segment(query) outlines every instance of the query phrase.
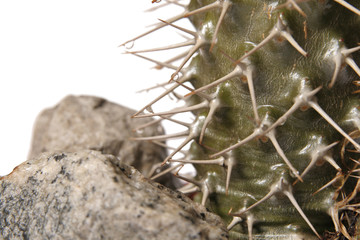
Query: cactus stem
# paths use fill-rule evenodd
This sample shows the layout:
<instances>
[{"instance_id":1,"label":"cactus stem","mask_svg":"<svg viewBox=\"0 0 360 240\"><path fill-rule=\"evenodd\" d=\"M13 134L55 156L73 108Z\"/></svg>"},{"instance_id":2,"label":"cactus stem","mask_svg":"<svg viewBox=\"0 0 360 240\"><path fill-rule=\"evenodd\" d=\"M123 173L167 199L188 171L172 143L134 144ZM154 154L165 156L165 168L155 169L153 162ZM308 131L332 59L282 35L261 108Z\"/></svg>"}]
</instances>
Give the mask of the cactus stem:
<instances>
[{"instance_id":1,"label":"cactus stem","mask_svg":"<svg viewBox=\"0 0 360 240\"><path fill-rule=\"evenodd\" d=\"M280 147L278 145L273 132L271 131L277 126L285 122L289 115L296 111L297 108L305 103L311 105L323 117L328 115L323 111L322 113L319 109L323 110L316 104L315 107L314 102L309 100L312 96L316 94L321 88L320 86L314 90L310 91L309 90L305 90L301 93L295 98L295 102L291 108L273 124L270 127L266 128L270 124L266 117L265 117L262 124L257 128L248 136L242 140L235 144L221 151L210 156L211 157L217 157L238 147L256 138L257 137L262 136L266 134L267 137L271 138L273 144L275 148L283 159L287 164L296 176L298 176L297 169L293 168L291 164L287 159ZM298 177L294 184L303 177L304 173ZM357 144L351 137L349 137L351 140ZM332 144L329 146L331 147L334 145ZM329 117L333 123L334 123L330 117ZM310 165L307 167L313 167ZM342 131L340 127L338 128ZM324 119L327 120L327 118Z\"/></svg>"},{"instance_id":2,"label":"cactus stem","mask_svg":"<svg viewBox=\"0 0 360 240\"><path fill-rule=\"evenodd\" d=\"M177 190L187 193L202 192L199 196L201 204L209 206L227 221L233 219L227 227L230 231L236 224L240 223L229 236L252 239L263 238L321 238L317 231L336 231L336 237L352 239L350 234L354 234L354 219L360 211L357 197L360 190L360 159L353 157L360 152L360 108L357 95L360 91L360 66L357 58L360 51L360 43L356 44L358 21L360 10L354 0L311 1L307 0L250 1L220 0L192 0L185 4L179 0L164 0L149 12L168 5L181 9L182 13L167 20L159 20L143 33L120 46L133 44L145 36L166 27L178 32L181 40L148 48L125 50L126 52L151 62L149 67L170 69L169 81L144 90L149 91L156 87L162 93L135 114L134 118L154 117L154 121L135 129L135 140L144 140L166 147L170 153L163 161L152 168L149 175L154 179L170 172L179 178L189 183ZM164 120L184 127L180 132L149 137L141 137L142 129ZM180 50L177 55L158 60L146 57L148 52L176 49ZM182 102L173 109L157 110L158 103L165 97ZM198 176L188 176L181 170L185 166L195 165ZM181 113L194 114L196 119L187 122L177 120ZM180 145L175 147L166 146L166 141L181 137ZM194 28L181 25L184 20L189 20ZM223 49L237 57L232 59ZM331 227L331 218L335 227Z\"/></svg>"},{"instance_id":3,"label":"cactus stem","mask_svg":"<svg viewBox=\"0 0 360 240\"><path fill-rule=\"evenodd\" d=\"M307 54L294 39L291 35L289 30L280 15L277 22L273 28L270 32L268 36L255 47L248 52L235 62L237 64L244 60L246 58L253 54L256 51L262 47L276 37L283 37L298 51L304 56L305 56L306 58Z\"/></svg>"},{"instance_id":4,"label":"cactus stem","mask_svg":"<svg viewBox=\"0 0 360 240\"><path fill-rule=\"evenodd\" d=\"M360 10L356 8L350 4L343 0L333 0L336 2L340 4L351 11L357 14L358 15L360 15Z\"/></svg>"}]
</instances>

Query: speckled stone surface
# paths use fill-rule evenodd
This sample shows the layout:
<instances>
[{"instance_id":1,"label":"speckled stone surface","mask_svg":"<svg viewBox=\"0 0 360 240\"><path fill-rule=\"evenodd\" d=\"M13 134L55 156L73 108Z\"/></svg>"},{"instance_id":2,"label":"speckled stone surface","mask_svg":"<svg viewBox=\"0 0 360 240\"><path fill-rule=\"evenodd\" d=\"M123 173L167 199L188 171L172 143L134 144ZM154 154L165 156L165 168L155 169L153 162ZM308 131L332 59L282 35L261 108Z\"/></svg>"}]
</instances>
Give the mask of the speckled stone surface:
<instances>
[{"instance_id":1,"label":"speckled stone surface","mask_svg":"<svg viewBox=\"0 0 360 240\"><path fill-rule=\"evenodd\" d=\"M101 151L103 153L118 156L127 164L135 167L143 174L147 176L154 164L162 161L166 156L166 151L161 147L150 142L142 141L130 141L129 139L134 136L133 129L143 124L150 122L152 119L132 119L131 116L136 112L130 109L108 101L102 98L91 96L77 96L69 95L62 100L54 107L45 110L38 116L34 126L33 137L30 151L29 158L35 157L40 153L48 151L62 151L73 152L86 149ZM144 129L144 135L147 136L159 135L163 134L163 129L158 123L151 127Z\"/></svg>"},{"instance_id":2,"label":"speckled stone surface","mask_svg":"<svg viewBox=\"0 0 360 240\"><path fill-rule=\"evenodd\" d=\"M148 181L136 170L122 163L112 155L105 155L97 151L87 151L71 153L44 153L19 165L11 174L0 179L0 239L127 239L131 240L142 239L227 239L226 230L219 217L206 211L205 208L193 202L181 193L170 190L159 184Z\"/></svg>"}]
</instances>

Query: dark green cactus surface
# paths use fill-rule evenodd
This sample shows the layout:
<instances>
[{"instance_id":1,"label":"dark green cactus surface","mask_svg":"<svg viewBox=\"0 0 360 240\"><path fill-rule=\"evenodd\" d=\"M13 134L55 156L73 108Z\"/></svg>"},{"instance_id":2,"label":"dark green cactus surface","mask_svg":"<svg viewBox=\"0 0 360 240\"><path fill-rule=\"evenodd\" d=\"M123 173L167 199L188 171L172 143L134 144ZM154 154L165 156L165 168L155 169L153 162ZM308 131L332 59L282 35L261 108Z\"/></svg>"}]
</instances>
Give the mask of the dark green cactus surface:
<instances>
[{"instance_id":1,"label":"dark green cactus surface","mask_svg":"<svg viewBox=\"0 0 360 240\"><path fill-rule=\"evenodd\" d=\"M138 112L134 117L148 117L158 116L159 120L172 121L188 127L188 131L179 134L154 137L137 137L141 140L161 141L184 135L185 141L164 160L164 164L172 162L176 168L192 162L198 173L193 180L177 175L191 183L183 188L184 192L202 192L195 196L212 211L220 215L228 225L232 239L286 239L351 238L359 231L355 226L356 220L358 183L360 110L359 92L360 36L360 1L320 0L216 0L193 0L186 6L177 1L168 1L156 4L175 4L185 8L183 13L171 19L163 21L152 30L132 40L136 40L164 27L174 28L192 37L183 44L192 46L181 57L161 62L147 58L162 67L174 69L174 74L169 77L171 85L165 92ZM180 87L189 90L183 98L187 105L167 112L153 113L152 106L161 98L176 91ZM195 117L194 123L182 123L173 116L183 112L192 112ZM174 22L188 17L197 31L182 29ZM188 143L191 147L182 159L173 157ZM129 52L144 58L140 53L159 49Z\"/></svg>"}]
</instances>

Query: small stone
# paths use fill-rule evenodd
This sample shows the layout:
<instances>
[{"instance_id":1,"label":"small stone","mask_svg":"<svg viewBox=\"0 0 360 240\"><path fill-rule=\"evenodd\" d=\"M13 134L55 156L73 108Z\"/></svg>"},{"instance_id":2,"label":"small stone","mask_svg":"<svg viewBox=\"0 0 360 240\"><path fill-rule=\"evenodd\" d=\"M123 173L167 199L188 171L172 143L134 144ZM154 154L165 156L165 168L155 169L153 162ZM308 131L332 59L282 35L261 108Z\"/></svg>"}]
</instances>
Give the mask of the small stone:
<instances>
[{"instance_id":1,"label":"small stone","mask_svg":"<svg viewBox=\"0 0 360 240\"><path fill-rule=\"evenodd\" d=\"M111 154L115 156L119 156L127 164L133 166L146 176L148 175L155 164L163 161L167 155L165 149L148 141L133 141L129 138L136 136L132 130L139 126L151 121L151 119L134 119L130 117L136 112L130 109L108 101L102 98L90 96L75 96L71 95L66 97L54 107L43 111L38 117L34 126L32 143L29 158L34 157L43 152L52 151L59 151L74 152L87 149L100 151L105 154ZM147 127L142 134L146 136L162 135L164 132L162 127L158 124L155 124L151 127Z\"/></svg>"},{"instance_id":2,"label":"small stone","mask_svg":"<svg viewBox=\"0 0 360 240\"><path fill-rule=\"evenodd\" d=\"M206 211L204 207L192 201L184 195L146 179L135 169L122 163L112 155L105 155L97 151L86 150L73 153L44 153L19 165L12 173L7 176L0 178L0 239L115 239L130 240L145 239L149 240L174 239L227 239L227 232L219 217Z\"/></svg>"}]
</instances>

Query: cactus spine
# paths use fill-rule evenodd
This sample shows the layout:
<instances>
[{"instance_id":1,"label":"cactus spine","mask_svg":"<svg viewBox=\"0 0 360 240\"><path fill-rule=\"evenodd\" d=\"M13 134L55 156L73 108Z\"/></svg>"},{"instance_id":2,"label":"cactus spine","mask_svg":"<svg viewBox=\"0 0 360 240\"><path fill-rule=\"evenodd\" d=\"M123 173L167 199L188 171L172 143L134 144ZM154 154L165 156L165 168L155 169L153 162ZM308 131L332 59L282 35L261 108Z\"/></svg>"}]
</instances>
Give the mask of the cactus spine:
<instances>
[{"instance_id":1,"label":"cactus spine","mask_svg":"<svg viewBox=\"0 0 360 240\"><path fill-rule=\"evenodd\" d=\"M341 0L263 0L192 0L187 4L173 0L168 0L158 4L175 4L184 8L184 12L174 18L162 21L151 30L129 41L135 41L163 27L172 27L190 36L185 42L162 48L128 52L153 62L159 66L173 69L175 73L168 77L171 84L164 93L141 109L134 117L158 117L158 121L171 121L187 127L187 131L176 134L153 137L138 137L137 139L158 142L177 137L184 137L183 143L171 152L162 164L175 163L173 170L190 163L196 167L197 176L193 179L177 176L191 183L181 190L185 192L201 192L200 201L222 217L227 222L231 237L235 239L326 239L330 236L350 238L354 235L354 224L357 205L356 196L359 186L359 137L360 133L359 92L360 30L360 2L355 0L346 2ZM152 106L163 97L176 91L180 87L188 90L188 94L178 97L187 103L182 107L164 112L153 112ZM142 53L174 48L183 46L191 46L186 52L169 60L161 61L148 58ZM195 119L192 123L181 122L173 116L185 112L194 113ZM197 31L188 30L176 25L176 21L188 17ZM188 144L192 146L182 159L175 156Z\"/></svg>"}]
</instances>

